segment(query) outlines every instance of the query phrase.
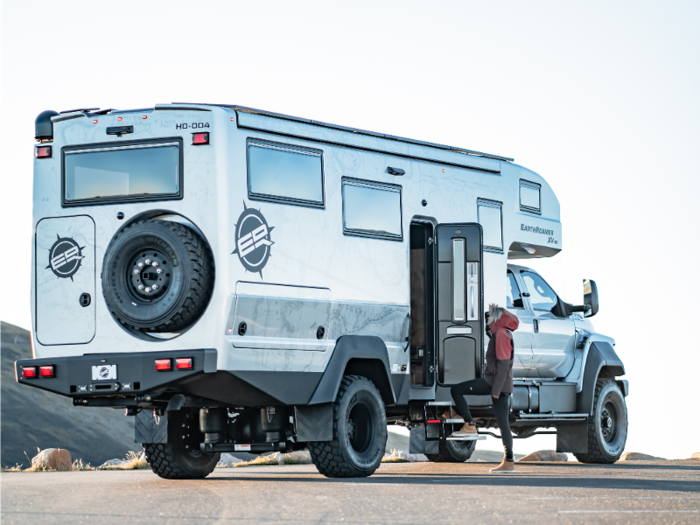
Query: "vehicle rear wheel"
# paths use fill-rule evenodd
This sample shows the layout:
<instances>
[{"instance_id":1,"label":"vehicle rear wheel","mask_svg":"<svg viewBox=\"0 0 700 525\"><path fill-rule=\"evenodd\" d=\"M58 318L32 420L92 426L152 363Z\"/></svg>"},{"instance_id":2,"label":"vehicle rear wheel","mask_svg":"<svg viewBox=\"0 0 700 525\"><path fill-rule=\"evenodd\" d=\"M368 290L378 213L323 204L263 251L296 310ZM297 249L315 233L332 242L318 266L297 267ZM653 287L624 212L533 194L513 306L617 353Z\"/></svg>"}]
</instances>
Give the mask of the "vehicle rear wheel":
<instances>
[{"instance_id":1,"label":"vehicle rear wheel","mask_svg":"<svg viewBox=\"0 0 700 525\"><path fill-rule=\"evenodd\" d=\"M432 462L454 462L461 463L467 461L472 455L476 447L476 440L467 441L441 440L439 443L439 450L437 454L426 454L426 457Z\"/></svg>"},{"instance_id":2,"label":"vehicle rear wheel","mask_svg":"<svg viewBox=\"0 0 700 525\"><path fill-rule=\"evenodd\" d=\"M220 458L220 453L212 454L203 454L200 450L200 443L204 441L204 436L199 430L198 410L181 410L168 412L168 444L143 444L146 458L154 473L165 479L200 479L205 477L213 471Z\"/></svg>"},{"instance_id":3,"label":"vehicle rear wheel","mask_svg":"<svg viewBox=\"0 0 700 525\"><path fill-rule=\"evenodd\" d=\"M609 464L617 461L623 452L626 442L628 426L627 410L625 400L617 384L609 379L599 379L596 384L593 413L589 419L587 431L588 452L584 454L574 454L578 461L585 463Z\"/></svg>"},{"instance_id":4,"label":"vehicle rear wheel","mask_svg":"<svg viewBox=\"0 0 700 525\"><path fill-rule=\"evenodd\" d=\"M333 409L333 441L308 443L311 459L321 474L331 478L342 477L365 477L374 473L379 466L385 451L387 436L387 424L384 404L377 388L370 380L360 376L345 375L342 380Z\"/></svg>"},{"instance_id":5,"label":"vehicle rear wheel","mask_svg":"<svg viewBox=\"0 0 700 525\"><path fill-rule=\"evenodd\" d=\"M204 312L211 298L214 282L214 263L212 254L206 241L194 230L180 223L162 220L146 220L127 226L112 239L105 253L102 273L103 293L108 307L114 318L125 328L145 332L180 332L195 323Z\"/></svg>"}]
</instances>

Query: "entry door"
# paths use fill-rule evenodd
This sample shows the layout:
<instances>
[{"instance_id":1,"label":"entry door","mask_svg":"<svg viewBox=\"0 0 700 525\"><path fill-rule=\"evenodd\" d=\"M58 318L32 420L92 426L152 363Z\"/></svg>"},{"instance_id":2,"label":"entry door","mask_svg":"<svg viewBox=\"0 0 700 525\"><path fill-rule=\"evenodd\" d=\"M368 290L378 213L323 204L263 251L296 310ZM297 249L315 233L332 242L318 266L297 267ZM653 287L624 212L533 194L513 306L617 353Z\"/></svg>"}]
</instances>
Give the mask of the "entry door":
<instances>
[{"instance_id":1,"label":"entry door","mask_svg":"<svg viewBox=\"0 0 700 525\"><path fill-rule=\"evenodd\" d=\"M482 234L481 225L474 223L438 225L436 229L437 255L437 308L438 350L438 383L442 385L450 385L482 376L481 368L483 348L483 319L484 313L482 279Z\"/></svg>"}]
</instances>

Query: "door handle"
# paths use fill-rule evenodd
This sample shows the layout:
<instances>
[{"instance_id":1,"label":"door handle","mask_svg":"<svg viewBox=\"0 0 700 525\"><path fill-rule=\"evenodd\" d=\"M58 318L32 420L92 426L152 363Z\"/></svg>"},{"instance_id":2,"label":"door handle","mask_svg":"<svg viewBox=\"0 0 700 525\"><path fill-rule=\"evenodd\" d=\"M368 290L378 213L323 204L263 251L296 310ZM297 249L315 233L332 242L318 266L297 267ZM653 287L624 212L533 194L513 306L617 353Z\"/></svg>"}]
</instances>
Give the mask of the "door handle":
<instances>
[{"instance_id":1,"label":"door handle","mask_svg":"<svg viewBox=\"0 0 700 525\"><path fill-rule=\"evenodd\" d=\"M537 319L534 319L533 321L533 325L534 333L538 333L539 331L539 324Z\"/></svg>"}]
</instances>

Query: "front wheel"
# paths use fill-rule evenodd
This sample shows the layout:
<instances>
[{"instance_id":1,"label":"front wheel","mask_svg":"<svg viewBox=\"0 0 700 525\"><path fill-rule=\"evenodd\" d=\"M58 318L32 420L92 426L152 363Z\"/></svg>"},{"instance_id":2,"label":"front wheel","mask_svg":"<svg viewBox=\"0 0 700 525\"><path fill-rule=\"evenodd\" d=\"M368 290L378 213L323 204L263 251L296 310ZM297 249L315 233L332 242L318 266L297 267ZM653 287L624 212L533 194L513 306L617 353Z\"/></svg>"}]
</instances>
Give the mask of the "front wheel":
<instances>
[{"instance_id":1,"label":"front wheel","mask_svg":"<svg viewBox=\"0 0 700 525\"><path fill-rule=\"evenodd\" d=\"M311 459L321 474L331 478L342 477L366 477L374 473L379 466L385 451L387 436L387 424L384 404L379 392L373 383L364 377L347 375L343 377L333 408L333 441L308 443Z\"/></svg>"},{"instance_id":2,"label":"front wheel","mask_svg":"<svg viewBox=\"0 0 700 525\"><path fill-rule=\"evenodd\" d=\"M616 383L608 379L599 379L596 384L593 413L588 422L587 432L588 450L586 454L574 454L578 461L586 463L610 464L616 462L620 457L625 447L628 428L628 420L625 399Z\"/></svg>"},{"instance_id":3,"label":"front wheel","mask_svg":"<svg viewBox=\"0 0 700 525\"><path fill-rule=\"evenodd\" d=\"M143 444L146 459L155 474L166 479L200 479L205 477L213 471L220 458L220 453L212 454L201 454L200 445L204 438L203 434L199 430L198 410L184 410L168 412L168 443L148 444Z\"/></svg>"},{"instance_id":4,"label":"front wheel","mask_svg":"<svg viewBox=\"0 0 700 525\"><path fill-rule=\"evenodd\" d=\"M474 440L469 441L441 440L439 443L439 450L437 454L426 454L426 457L432 462L451 462L462 463L468 460L472 455L476 447L476 441Z\"/></svg>"}]
</instances>

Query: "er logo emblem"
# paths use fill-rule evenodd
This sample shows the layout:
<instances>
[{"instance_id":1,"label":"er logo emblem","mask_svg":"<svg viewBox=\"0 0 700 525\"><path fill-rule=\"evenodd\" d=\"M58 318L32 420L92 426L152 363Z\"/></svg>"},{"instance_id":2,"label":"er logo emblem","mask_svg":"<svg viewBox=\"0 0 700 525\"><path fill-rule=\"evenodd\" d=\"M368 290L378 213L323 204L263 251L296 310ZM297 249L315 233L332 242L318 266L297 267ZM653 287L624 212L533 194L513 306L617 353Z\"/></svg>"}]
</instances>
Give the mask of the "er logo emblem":
<instances>
[{"instance_id":1,"label":"er logo emblem","mask_svg":"<svg viewBox=\"0 0 700 525\"><path fill-rule=\"evenodd\" d=\"M262 279L262 271L268 261L270 254L270 248L274 244L271 240L270 233L274 227L269 227L261 212L252 208L246 208L244 201L244 210L239 218L235 228L235 235L236 247L232 253L237 254L242 264L247 271L260 273Z\"/></svg>"},{"instance_id":2,"label":"er logo emblem","mask_svg":"<svg viewBox=\"0 0 700 525\"><path fill-rule=\"evenodd\" d=\"M85 247L80 247L78 243L73 239L68 237L62 238L57 235L57 240L52 246L49 251L49 264L46 269L50 268L55 275L60 278L71 278L73 281L73 276L79 269L83 258L82 251Z\"/></svg>"}]
</instances>

